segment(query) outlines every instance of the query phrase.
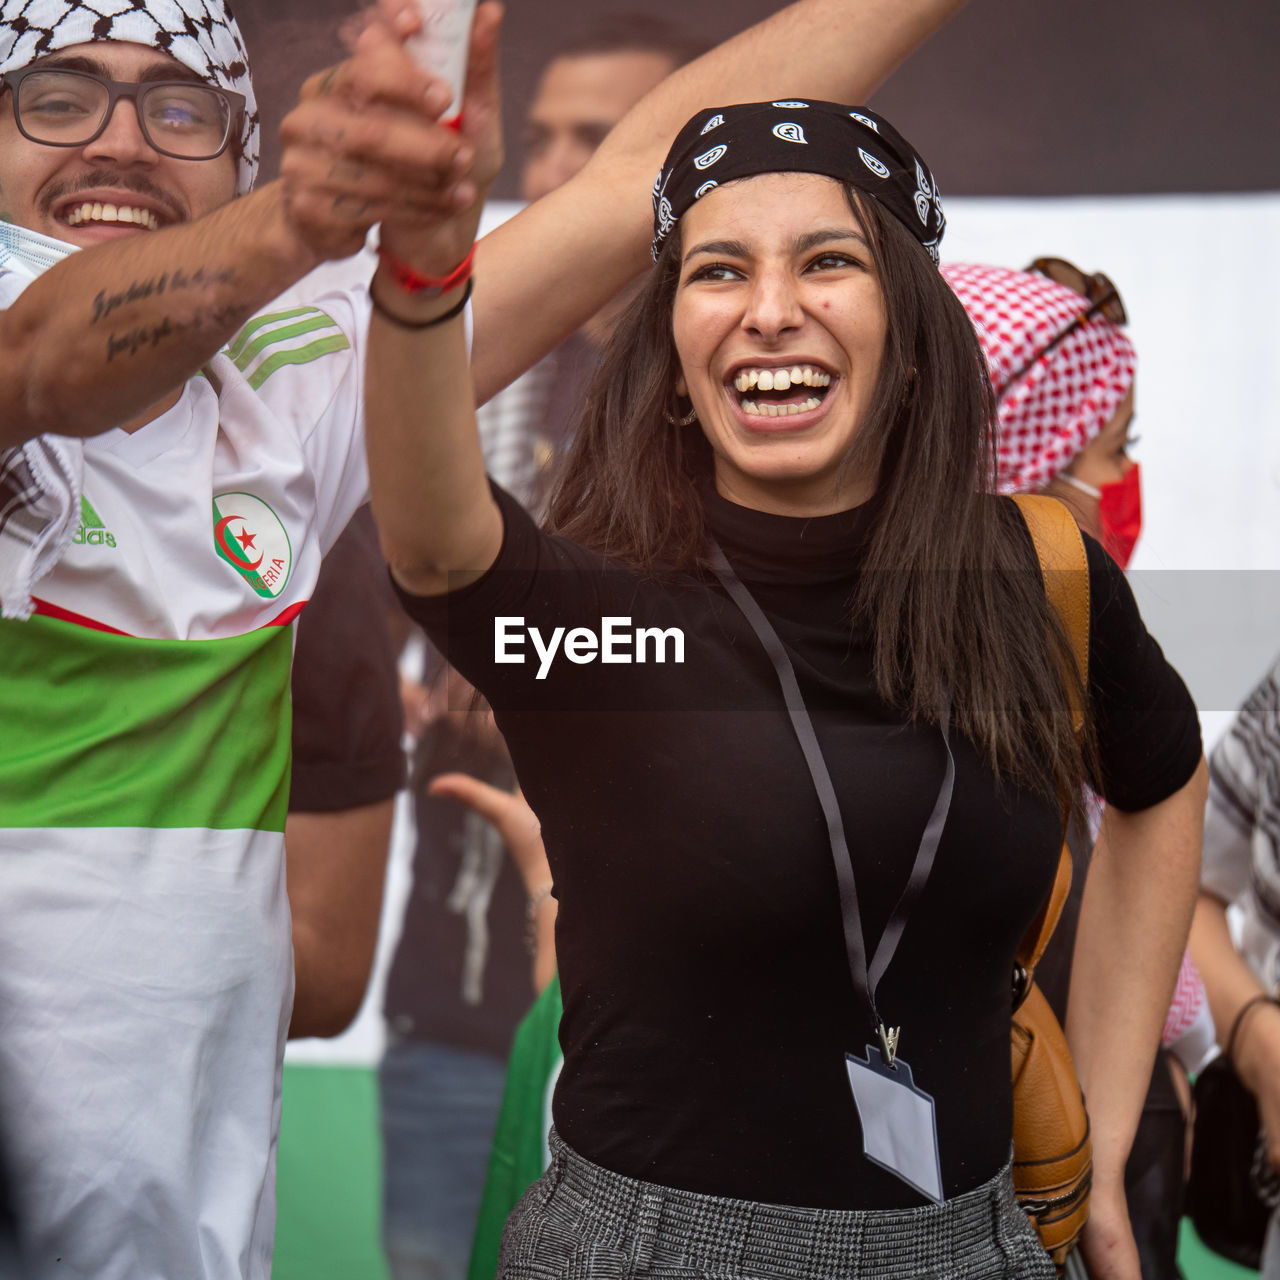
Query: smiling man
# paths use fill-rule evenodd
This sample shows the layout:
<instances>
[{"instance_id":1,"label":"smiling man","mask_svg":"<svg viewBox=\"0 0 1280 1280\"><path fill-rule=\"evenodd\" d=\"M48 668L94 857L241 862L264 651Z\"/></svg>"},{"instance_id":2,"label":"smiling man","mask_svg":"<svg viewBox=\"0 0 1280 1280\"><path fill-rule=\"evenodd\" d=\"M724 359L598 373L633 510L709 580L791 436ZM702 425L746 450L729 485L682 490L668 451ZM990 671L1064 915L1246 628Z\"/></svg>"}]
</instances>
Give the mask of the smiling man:
<instances>
[{"instance_id":1,"label":"smiling man","mask_svg":"<svg viewBox=\"0 0 1280 1280\"><path fill-rule=\"evenodd\" d=\"M226 203L234 190L237 162L230 146L232 135L238 151L245 122L245 96L206 82L167 54L130 43L103 51L94 45L81 43L4 76L16 108L7 124L32 146L10 141L3 185L8 216L22 225L82 246L190 220ZM123 96L137 105L135 118L112 110Z\"/></svg>"},{"instance_id":2,"label":"smiling man","mask_svg":"<svg viewBox=\"0 0 1280 1280\"><path fill-rule=\"evenodd\" d=\"M23 1276L107 1280L263 1280L270 1274L281 1064L293 985L282 837L287 793L292 623L312 592L321 558L366 495L362 384L372 296L386 324L418 325L417 310L459 280L422 281L421 234L442 212L469 206L498 166L495 8L477 10L461 134L436 124L451 95L410 63L401 42L415 23L404 0L387 0L350 61L310 81L284 126L283 178L252 191L258 129L243 43L223 0L0 0L0 653L0 902L0 1110L29 1258ZM962 0L804 0L671 77L623 122L580 175L478 247L473 376L483 399L576 329L645 264L648 235L647 184L676 125L705 99L808 88L829 97L863 97ZM377 221L385 254L369 287L323 295L310 307L267 306L320 261L353 253ZM388 428L407 433L450 387L387 405Z\"/></svg>"}]
</instances>

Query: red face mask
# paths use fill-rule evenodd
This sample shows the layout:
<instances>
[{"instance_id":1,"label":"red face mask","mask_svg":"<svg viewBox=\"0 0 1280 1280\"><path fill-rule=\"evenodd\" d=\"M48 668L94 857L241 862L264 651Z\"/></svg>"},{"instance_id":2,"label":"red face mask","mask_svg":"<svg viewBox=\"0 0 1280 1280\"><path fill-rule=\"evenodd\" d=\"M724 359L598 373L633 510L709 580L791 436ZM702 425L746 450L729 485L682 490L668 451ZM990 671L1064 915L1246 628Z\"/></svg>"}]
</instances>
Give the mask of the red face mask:
<instances>
[{"instance_id":1,"label":"red face mask","mask_svg":"<svg viewBox=\"0 0 1280 1280\"><path fill-rule=\"evenodd\" d=\"M1099 508L1099 521L1104 548L1122 569L1127 567L1142 528L1141 494L1139 465L1134 463L1121 481L1110 483L1098 488L1064 473L1061 478L1097 500Z\"/></svg>"},{"instance_id":2,"label":"red face mask","mask_svg":"<svg viewBox=\"0 0 1280 1280\"><path fill-rule=\"evenodd\" d=\"M1142 510L1139 465L1134 463L1122 480L1102 486L1099 499L1099 515L1104 547L1122 568L1127 568L1142 528Z\"/></svg>"}]
</instances>

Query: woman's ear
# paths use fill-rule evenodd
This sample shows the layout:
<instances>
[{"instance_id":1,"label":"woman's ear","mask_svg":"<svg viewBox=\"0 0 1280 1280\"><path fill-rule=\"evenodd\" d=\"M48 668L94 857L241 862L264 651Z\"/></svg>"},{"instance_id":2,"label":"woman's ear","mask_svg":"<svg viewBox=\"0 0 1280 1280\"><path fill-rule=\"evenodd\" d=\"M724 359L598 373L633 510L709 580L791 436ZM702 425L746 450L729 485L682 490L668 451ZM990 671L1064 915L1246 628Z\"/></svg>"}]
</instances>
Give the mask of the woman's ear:
<instances>
[{"instance_id":1,"label":"woman's ear","mask_svg":"<svg viewBox=\"0 0 1280 1280\"><path fill-rule=\"evenodd\" d=\"M677 379L675 388L678 397L688 398L688 390L687 383L682 373Z\"/></svg>"}]
</instances>

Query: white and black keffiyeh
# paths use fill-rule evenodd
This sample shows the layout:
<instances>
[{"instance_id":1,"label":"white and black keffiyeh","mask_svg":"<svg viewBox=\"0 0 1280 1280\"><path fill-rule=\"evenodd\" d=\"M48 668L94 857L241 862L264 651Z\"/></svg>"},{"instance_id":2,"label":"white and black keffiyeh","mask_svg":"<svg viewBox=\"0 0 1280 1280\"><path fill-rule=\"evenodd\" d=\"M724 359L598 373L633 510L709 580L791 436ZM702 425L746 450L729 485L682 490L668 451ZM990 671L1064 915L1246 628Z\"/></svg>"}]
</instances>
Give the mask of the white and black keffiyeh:
<instances>
[{"instance_id":1,"label":"white and black keffiyeh","mask_svg":"<svg viewBox=\"0 0 1280 1280\"><path fill-rule=\"evenodd\" d=\"M807 172L831 177L875 198L905 226L937 264L945 222L936 181L914 148L886 119L867 107L852 107L811 99L789 99L703 109L684 126L671 148L653 189L654 227L652 254L655 262L664 242L688 208L719 184L771 172Z\"/></svg>"},{"instance_id":2,"label":"white and black keffiyeh","mask_svg":"<svg viewBox=\"0 0 1280 1280\"><path fill-rule=\"evenodd\" d=\"M259 153L259 119L245 44L226 0L0 0L0 72L18 69L67 46L97 41L115 41L141 44L161 50L209 82L246 97L246 108L239 141L238 194L247 193L256 177Z\"/></svg>"},{"instance_id":3,"label":"white and black keffiyeh","mask_svg":"<svg viewBox=\"0 0 1280 1280\"><path fill-rule=\"evenodd\" d=\"M79 440L45 435L26 442L23 446L0 452L0 617L24 619L33 611L32 591L36 583L60 560L77 527L83 480L83 448Z\"/></svg>"}]
</instances>

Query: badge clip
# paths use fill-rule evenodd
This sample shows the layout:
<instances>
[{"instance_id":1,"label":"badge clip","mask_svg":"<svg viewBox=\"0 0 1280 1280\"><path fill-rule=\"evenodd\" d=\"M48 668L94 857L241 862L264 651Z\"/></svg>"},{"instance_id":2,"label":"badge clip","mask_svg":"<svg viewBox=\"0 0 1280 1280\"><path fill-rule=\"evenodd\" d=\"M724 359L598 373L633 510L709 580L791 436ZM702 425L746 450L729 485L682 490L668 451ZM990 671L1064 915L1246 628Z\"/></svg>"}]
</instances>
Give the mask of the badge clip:
<instances>
[{"instance_id":1,"label":"badge clip","mask_svg":"<svg viewBox=\"0 0 1280 1280\"><path fill-rule=\"evenodd\" d=\"M895 1067L895 1062L900 1032L900 1027L887 1028L881 1021L877 1032L880 1042L881 1055L885 1065L891 1068Z\"/></svg>"}]
</instances>

